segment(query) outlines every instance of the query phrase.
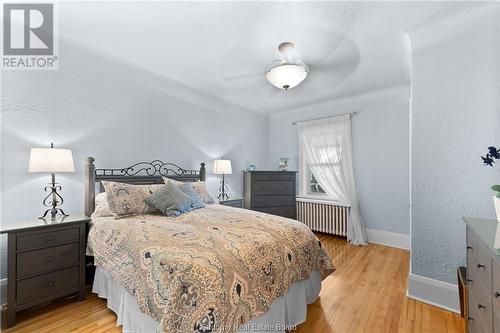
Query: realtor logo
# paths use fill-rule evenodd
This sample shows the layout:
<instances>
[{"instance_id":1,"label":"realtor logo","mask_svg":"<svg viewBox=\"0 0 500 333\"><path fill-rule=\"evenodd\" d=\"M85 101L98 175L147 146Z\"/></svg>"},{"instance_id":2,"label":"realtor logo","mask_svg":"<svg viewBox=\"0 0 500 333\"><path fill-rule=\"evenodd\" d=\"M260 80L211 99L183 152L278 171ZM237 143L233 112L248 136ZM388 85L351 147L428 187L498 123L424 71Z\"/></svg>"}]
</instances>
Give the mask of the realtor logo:
<instances>
[{"instance_id":1,"label":"realtor logo","mask_svg":"<svg viewBox=\"0 0 500 333\"><path fill-rule=\"evenodd\" d=\"M9 3L3 5L3 54L2 69L57 69L57 56L55 53L54 27L55 28L54 4L44 3L25 4L23 3Z\"/></svg>"}]
</instances>

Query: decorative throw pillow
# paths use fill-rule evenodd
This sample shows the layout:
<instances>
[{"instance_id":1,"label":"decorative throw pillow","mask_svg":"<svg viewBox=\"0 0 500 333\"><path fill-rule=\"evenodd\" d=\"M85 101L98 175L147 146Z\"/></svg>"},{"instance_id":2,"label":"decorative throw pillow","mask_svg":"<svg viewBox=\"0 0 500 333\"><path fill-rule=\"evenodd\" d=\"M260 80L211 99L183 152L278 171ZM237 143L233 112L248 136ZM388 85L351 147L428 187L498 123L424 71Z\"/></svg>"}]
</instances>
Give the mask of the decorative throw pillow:
<instances>
[{"instance_id":1,"label":"decorative throw pillow","mask_svg":"<svg viewBox=\"0 0 500 333\"><path fill-rule=\"evenodd\" d=\"M107 199L106 192L102 192L98 194L97 194L95 198L95 209L91 216L91 218L104 217L109 217L113 216L113 215L109 207L108 201Z\"/></svg>"},{"instance_id":2,"label":"decorative throw pillow","mask_svg":"<svg viewBox=\"0 0 500 333\"><path fill-rule=\"evenodd\" d=\"M199 181L195 182L190 182L193 186L196 192L205 204L212 204L216 203L216 202L206 189L204 181ZM180 186L186 183L182 182L171 179L166 177L162 177L165 184L170 183L174 184L179 187Z\"/></svg>"},{"instance_id":3,"label":"decorative throw pillow","mask_svg":"<svg viewBox=\"0 0 500 333\"><path fill-rule=\"evenodd\" d=\"M177 216L185 212L192 210L192 201L190 197L176 186L172 183L168 182L158 191L147 197L145 200L146 203L162 212L164 214L168 216Z\"/></svg>"},{"instance_id":4,"label":"decorative throw pillow","mask_svg":"<svg viewBox=\"0 0 500 333\"><path fill-rule=\"evenodd\" d=\"M143 185L136 185L114 182L103 181L102 183L105 189L110 210L115 218L118 218L142 214L146 214L158 212L154 207L150 207L144 200L152 194L158 191L164 186L163 184Z\"/></svg>"},{"instance_id":5,"label":"decorative throw pillow","mask_svg":"<svg viewBox=\"0 0 500 333\"><path fill-rule=\"evenodd\" d=\"M191 198L192 202L192 207L195 209L203 208L205 206L202 200L198 195L194 189L193 184L190 182L186 182L177 187L188 195Z\"/></svg>"},{"instance_id":6,"label":"decorative throw pillow","mask_svg":"<svg viewBox=\"0 0 500 333\"><path fill-rule=\"evenodd\" d=\"M210 195L205 186L205 182L204 181L200 181L198 182L194 182L192 183L194 188L198 195L203 201L206 204L212 204L216 203L212 196Z\"/></svg>"}]
</instances>

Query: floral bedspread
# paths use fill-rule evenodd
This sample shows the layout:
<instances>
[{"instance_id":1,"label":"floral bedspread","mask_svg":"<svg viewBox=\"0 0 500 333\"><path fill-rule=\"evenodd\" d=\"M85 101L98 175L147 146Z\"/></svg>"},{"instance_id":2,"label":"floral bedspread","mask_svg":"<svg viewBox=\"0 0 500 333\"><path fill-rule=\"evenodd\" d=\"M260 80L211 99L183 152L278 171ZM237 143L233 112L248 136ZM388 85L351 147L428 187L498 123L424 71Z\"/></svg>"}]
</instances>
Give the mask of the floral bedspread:
<instances>
[{"instance_id":1,"label":"floral bedspread","mask_svg":"<svg viewBox=\"0 0 500 333\"><path fill-rule=\"evenodd\" d=\"M140 310L160 322L165 332L236 332L240 325L265 313L275 299L285 294L292 283L309 278L310 272L319 271L324 279L335 270L331 260L314 234L303 224L297 221L272 215L220 205L208 205L204 208L187 213L175 218L158 215L145 215L116 220L110 216L93 219L88 241L88 253L95 256L95 263L101 267L136 299Z\"/></svg>"}]
</instances>

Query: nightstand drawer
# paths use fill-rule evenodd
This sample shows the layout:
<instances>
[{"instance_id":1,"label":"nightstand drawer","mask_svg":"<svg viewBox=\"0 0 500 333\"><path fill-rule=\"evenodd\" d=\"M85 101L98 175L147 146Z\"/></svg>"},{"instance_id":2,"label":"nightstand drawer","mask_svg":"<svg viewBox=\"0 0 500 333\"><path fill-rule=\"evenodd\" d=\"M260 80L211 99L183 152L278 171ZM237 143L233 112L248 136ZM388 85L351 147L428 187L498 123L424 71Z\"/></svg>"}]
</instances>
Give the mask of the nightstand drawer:
<instances>
[{"instance_id":1,"label":"nightstand drawer","mask_svg":"<svg viewBox=\"0 0 500 333\"><path fill-rule=\"evenodd\" d=\"M35 233L19 233L17 237L17 243L16 247L18 251L23 250L27 250L51 246L67 242L74 241L78 241L80 236L79 233L79 227L74 228L60 229L51 229L54 230L49 232Z\"/></svg>"},{"instance_id":2,"label":"nightstand drawer","mask_svg":"<svg viewBox=\"0 0 500 333\"><path fill-rule=\"evenodd\" d=\"M18 281L17 286L17 305L22 304L37 300L46 297L72 290L78 289L80 281L79 280L79 267L66 269Z\"/></svg>"},{"instance_id":3,"label":"nightstand drawer","mask_svg":"<svg viewBox=\"0 0 500 333\"><path fill-rule=\"evenodd\" d=\"M25 252L17 254L17 277L20 278L38 273L51 272L55 270L78 265L79 263L79 243L72 243L70 244L62 245L38 250Z\"/></svg>"},{"instance_id":4,"label":"nightstand drawer","mask_svg":"<svg viewBox=\"0 0 500 333\"><path fill-rule=\"evenodd\" d=\"M236 199L234 200L228 200L220 202L220 204L226 206L239 208L243 208L243 206L242 199Z\"/></svg>"}]
</instances>

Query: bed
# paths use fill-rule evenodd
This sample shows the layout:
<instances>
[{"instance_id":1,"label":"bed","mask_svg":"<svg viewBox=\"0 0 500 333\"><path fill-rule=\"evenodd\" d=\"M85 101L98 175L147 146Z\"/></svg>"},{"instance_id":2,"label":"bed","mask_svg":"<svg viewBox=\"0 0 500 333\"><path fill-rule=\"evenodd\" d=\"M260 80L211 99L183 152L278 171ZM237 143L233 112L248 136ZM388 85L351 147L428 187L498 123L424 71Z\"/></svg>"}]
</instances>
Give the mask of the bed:
<instances>
[{"instance_id":1,"label":"bed","mask_svg":"<svg viewBox=\"0 0 500 333\"><path fill-rule=\"evenodd\" d=\"M108 307L116 313L123 332L228 332L286 332L306 320L307 304L314 302L318 297L322 281L334 271L331 260L314 234L300 222L268 214L215 204L208 204L204 207L175 217L169 217L159 214L141 214L118 219L108 216L93 217L88 238L88 254L93 255L96 269L92 291L107 299ZM85 210L88 215L94 213L96 192L102 191L101 181L109 181L131 184L163 184L162 176L178 181L189 182L205 181L206 170L203 162L199 170L186 170L173 164L156 161L136 164L130 167L114 169L95 169L94 158L88 157L85 164Z\"/></svg>"}]
</instances>

